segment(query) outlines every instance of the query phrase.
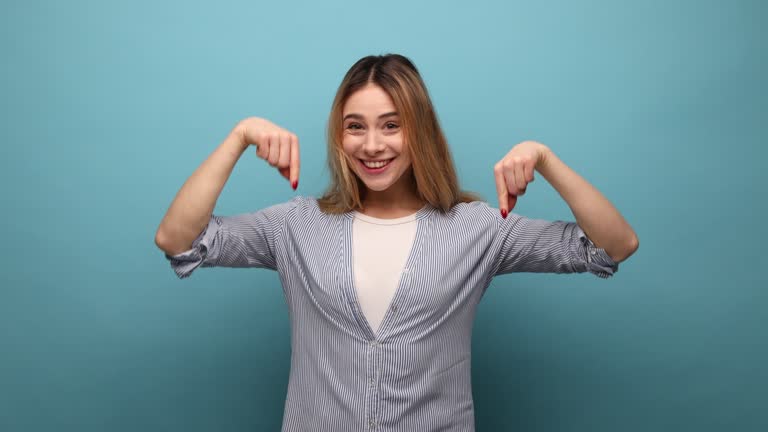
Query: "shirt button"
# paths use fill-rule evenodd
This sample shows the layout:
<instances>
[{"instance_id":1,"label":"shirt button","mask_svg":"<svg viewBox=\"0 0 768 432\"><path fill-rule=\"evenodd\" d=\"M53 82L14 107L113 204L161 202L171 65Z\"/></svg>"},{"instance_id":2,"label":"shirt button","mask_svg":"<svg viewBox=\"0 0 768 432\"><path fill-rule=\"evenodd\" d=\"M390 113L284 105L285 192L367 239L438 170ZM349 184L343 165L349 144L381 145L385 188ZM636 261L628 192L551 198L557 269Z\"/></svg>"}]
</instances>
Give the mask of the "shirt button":
<instances>
[{"instance_id":1,"label":"shirt button","mask_svg":"<svg viewBox=\"0 0 768 432\"><path fill-rule=\"evenodd\" d=\"M391 308L393 312L397 312L398 308L396 305L393 305Z\"/></svg>"},{"instance_id":2,"label":"shirt button","mask_svg":"<svg viewBox=\"0 0 768 432\"><path fill-rule=\"evenodd\" d=\"M593 249L591 252L592 255L595 255L596 253L595 249L594 251Z\"/></svg>"},{"instance_id":3,"label":"shirt button","mask_svg":"<svg viewBox=\"0 0 768 432\"><path fill-rule=\"evenodd\" d=\"M376 428L376 424L374 420L373 419L369 419L369 425L370 429L374 429Z\"/></svg>"}]
</instances>

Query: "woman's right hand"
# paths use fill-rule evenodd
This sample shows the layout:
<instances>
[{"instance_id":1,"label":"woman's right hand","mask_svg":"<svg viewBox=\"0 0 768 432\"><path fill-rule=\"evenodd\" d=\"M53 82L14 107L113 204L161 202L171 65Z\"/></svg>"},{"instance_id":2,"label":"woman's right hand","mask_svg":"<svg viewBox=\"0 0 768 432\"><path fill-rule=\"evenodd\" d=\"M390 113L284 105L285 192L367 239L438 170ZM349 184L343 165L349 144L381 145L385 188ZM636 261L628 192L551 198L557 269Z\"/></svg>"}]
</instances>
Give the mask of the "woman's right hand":
<instances>
[{"instance_id":1,"label":"woman's right hand","mask_svg":"<svg viewBox=\"0 0 768 432\"><path fill-rule=\"evenodd\" d=\"M281 175L289 181L295 191L298 185L300 164L299 159L299 148L298 137L293 133L274 124L266 119L255 117L249 117L239 122L235 128L244 145L256 145L256 155L263 159L273 166L277 168Z\"/></svg>"}]
</instances>

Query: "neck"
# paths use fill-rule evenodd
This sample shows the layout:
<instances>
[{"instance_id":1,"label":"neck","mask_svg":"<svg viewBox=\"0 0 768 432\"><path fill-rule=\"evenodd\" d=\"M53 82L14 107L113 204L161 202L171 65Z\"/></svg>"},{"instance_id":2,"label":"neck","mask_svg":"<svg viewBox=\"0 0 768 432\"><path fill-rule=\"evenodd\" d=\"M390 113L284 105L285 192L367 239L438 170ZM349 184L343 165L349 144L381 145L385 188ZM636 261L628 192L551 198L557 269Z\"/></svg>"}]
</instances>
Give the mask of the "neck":
<instances>
[{"instance_id":1,"label":"neck","mask_svg":"<svg viewBox=\"0 0 768 432\"><path fill-rule=\"evenodd\" d=\"M403 176L402 180L383 191L377 191L367 190L363 202L363 208L359 212L373 217L384 218L397 218L407 216L416 212L422 208L427 202L419 198L414 182L411 176Z\"/></svg>"}]
</instances>

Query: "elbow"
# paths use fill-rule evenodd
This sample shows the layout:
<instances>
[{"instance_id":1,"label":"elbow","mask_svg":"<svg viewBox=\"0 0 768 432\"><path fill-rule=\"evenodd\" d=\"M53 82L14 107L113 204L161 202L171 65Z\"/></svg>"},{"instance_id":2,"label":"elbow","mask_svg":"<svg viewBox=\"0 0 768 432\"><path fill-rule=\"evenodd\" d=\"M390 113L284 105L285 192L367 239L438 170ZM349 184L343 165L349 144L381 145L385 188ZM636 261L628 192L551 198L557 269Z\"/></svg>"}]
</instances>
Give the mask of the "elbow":
<instances>
[{"instance_id":1,"label":"elbow","mask_svg":"<svg viewBox=\"0 0 768 432\"><path fill-rule=\"evenodd\" d=\"M159 229L157 230L154 241L156 246L166 254L170 256L174 256L189 250L192 246L194 242L194 239L190 240L185 240L168 234L167 230Z\"/></svg>"},{"instance_id":2,"label":"elbow","mask_svg":"<svg viewBox=\"0 0 768 432\"><path fill-rule=\"evenodd\" d=\"M623 247L615 253L610 255L613 260L617 263L624 261L636 252L639 246L639 240L636 234L633 232L629 240L625 242Z\"/></svg>"},{"instance_id":3,"label":"elbow","mask_svg":"<svg viewBox=\"0 0 768 432\"><path fill-rule=\"evenodd\" d=\"M639 240L636 234L632 233L631 239L629 240L628 245L626 251L626 255L624 258L624 260L628 258L636 252L639 247Z\"/></svg>"},{"instance_id":4,"label":"elbow","mask_svg":"<svg viewBox=\"0 0 768 432\"><path fill-rule=\"evenodd\" d=\"M165 253L172 256L179 253L185 249L181 248L172 241L164 231L158 229L155 235L154 242L157 247Z\"/></svg>"},{"instance_id":5,"label":"elbow","mask_svg":"<svg viewBox=\"0 0 768 432\"><path fill-rule=\"evenodd\" d=\"M167 240L165 234L159 229L158 229L155 235L154 240L155 245L164 252L168 253L167 246Z\"/></svg>"}]
</instances>

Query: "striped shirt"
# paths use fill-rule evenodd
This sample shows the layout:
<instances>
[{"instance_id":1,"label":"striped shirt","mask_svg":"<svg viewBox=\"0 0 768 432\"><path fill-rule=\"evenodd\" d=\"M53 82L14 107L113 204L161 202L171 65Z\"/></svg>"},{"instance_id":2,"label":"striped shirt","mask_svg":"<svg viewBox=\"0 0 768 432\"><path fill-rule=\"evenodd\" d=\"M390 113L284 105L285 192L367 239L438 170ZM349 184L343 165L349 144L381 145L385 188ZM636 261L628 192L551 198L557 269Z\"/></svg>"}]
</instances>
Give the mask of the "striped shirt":
<instances>
[{"instance_id":1,"label":"striped shirt","mask_svg":"<svg viewBox=\"0 0 768 432\"><path fill-rule=\"evenodd\" d=\"M335 216L321 212L314 198L297 197L292 200L250 213L228 216L213 215L188 252L166 257L179 278L187 277L196 267L256 267L278 270L291 321L291 365L282 426L282 432L307 431L474 431L474 412L470 376L471 335L477 305L495 275L514 272L591 273L607 279L619 268L603 249L597 248L575 222L537 220L510 213L506 219L484 202L461 203L445 213L428 205L416 213L417 232L398 285L378 331L374 333L366 321L355 295L352 255L353 211Z\"/></svg>"}]
</instances>

